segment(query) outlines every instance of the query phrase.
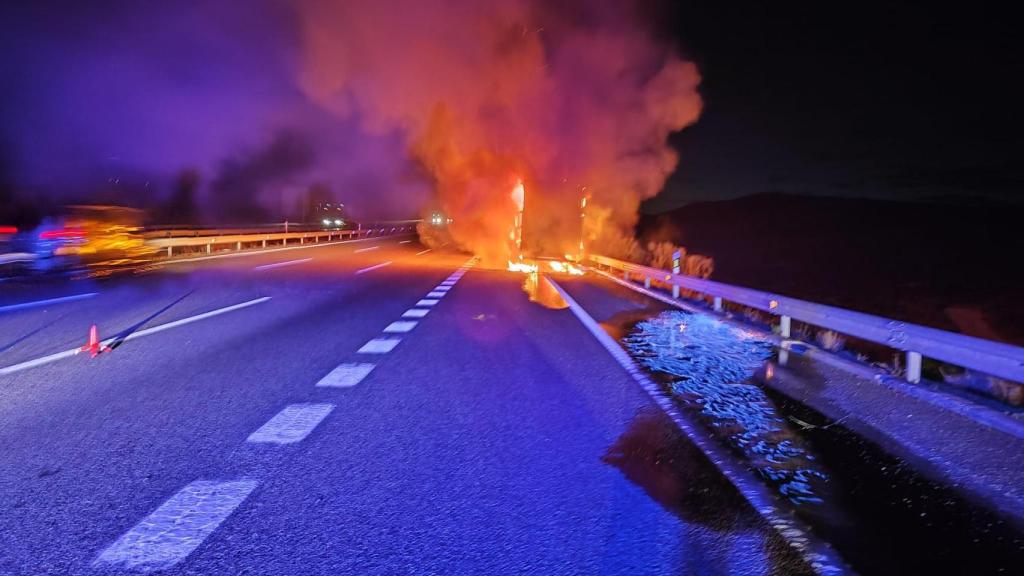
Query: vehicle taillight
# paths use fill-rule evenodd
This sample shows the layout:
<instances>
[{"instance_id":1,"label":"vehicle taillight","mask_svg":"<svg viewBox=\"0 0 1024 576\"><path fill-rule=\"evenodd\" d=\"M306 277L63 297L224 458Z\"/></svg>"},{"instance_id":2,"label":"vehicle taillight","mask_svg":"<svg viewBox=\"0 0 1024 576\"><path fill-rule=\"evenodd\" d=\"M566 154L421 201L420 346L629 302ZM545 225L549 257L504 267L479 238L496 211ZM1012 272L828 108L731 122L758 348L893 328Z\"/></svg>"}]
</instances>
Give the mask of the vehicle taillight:
<instances>
[{"instance_id":1,"label":"vehicle taillight","mask_svg":"<svg viewBox=\"0 0 1024 576\"><path fill-rule=\"evenodd\" d=\"M40 233L39 238L45 240L75 238L79 238L83 236L83 232L81 230L69 229L60 229L58 230L53 230Z\"/></svg>"}]
</instances>

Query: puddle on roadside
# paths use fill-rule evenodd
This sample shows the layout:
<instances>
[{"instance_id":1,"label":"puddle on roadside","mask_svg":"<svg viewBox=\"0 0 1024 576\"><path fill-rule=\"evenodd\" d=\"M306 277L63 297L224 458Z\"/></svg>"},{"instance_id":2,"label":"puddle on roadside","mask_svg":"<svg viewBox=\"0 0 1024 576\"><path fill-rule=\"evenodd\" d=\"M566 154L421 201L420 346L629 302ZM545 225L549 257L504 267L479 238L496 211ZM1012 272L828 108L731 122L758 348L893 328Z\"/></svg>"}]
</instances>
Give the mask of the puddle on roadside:
<instances>
[{"instance_id":1,"label":"puddle on roadside","mask_svg":"<svg viewBox=\"0 0 1024 576\"><path fill-rule=\"evenodd\" d=\"M776 532L766 530L752 510L747 515L731 512L745 509L746 501L696 446L689 441L675 423L660 409L648 407L639 411L626 429L609 448L601 460L619 470L627 480L644 490L648 497L692 528L689 532L688 566L702 573L784 574L791 576L814 572ZM746 554L732 554L737 547L757 552ZM732 544L723 546L723 540Z\"/></svg>"},{"instance_id":2,"label":"puddle on roadside","mask_svg":"<svg viewBox=\"0 0 1024 576\"><path fill-rule=\"evenodd\" d=\"M1024 542L1021 535L991 511L969 503L949 487L925 479L907 463L891 455L845 427L764 384L777 368L778 350L758 334L708 316L675 310L645 315L632 314L613 317L605 322L636 361L669 391L680 406L697 416L709 431L755 469L773 488L792 502L796 510L859 571L882 574L937 573L1008 574L1024 560ZM790 358L798 365L809 361L801 358Z\"/></svg>"},{"instance_id":3,"label":"puddle on roadside","mask_svg":"<svg viewBox=\"0 0 1024 576\"><path fill-rule=\"evenodd\" d=\"M815 456L808 451L803 441L760 386L751 379L775 354L774 345L755 334L709 316L677 311L669 311L638 323L622 341L633 357L667 386L677 400L698 410L701 418L717 436L742 455L777 491L796 505L824 504L826 472L815 462Z\"/></svg>"}]
</instances>

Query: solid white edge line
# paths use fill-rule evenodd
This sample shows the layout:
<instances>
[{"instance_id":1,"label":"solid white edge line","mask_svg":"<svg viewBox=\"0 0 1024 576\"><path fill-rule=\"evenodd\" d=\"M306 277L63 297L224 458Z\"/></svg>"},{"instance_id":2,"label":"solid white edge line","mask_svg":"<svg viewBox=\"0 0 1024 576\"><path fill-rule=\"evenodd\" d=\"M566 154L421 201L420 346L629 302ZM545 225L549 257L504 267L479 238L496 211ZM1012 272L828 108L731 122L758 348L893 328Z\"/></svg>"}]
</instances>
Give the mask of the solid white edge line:
<instances>
[{"instance_id":1,"label":"solid white edge line","mask_svg":"<svg viewBox=\"0 0 1024 576\"><path fill-rule=\"evenodd\" d=\"M52 298L30 302L26 302L2 306L0 306L0 313L22 310L54 304L69 302L90 298L97 295L99 292L93 292L74 295Z\"/></svg>"},{"instance_id":2,"label":"solid white edge line","mask_svg":"<svg viewBox=\"0 0 1024 576\"><path fill-rule=\"evenodd\" d=\"M372 266L358 270L354 273L357 275L360 275L364 273L372 271L392 264L392 261L388 261Z\"/></svg>"},{"instance_id":3,"label":"solid white edge line","mask_svg":"<svg viewBox=\"0 0 1024 576\"><path fill-rule=\"evenodd\" d=\"M851 570L831 546L815 537L806 525L778 506L779 498L747 469L733 463L732 456L675 407L672 399L634 362L632 358L556 281L547 276L551 284L561 296L579 321L642 388L651 396L654 401L737 489L765 521L820 574L853 574Z\"/></svg>"},{"instance_id":4,"label":"solid white edge line","mask_svg":"<svg viewBox=\"0 0 1024 576\"><path fill-rule=\"evenodd\" d=\"M269 301L271 297L267 296L207 312L194 316L178 320L135 332L127 336L124 340L128 341L198 321ZM103 342L106 344L113 342L115 338L111 338Z\"/></svg>"},{"instance_id":5,"label":"solid white edge line","mask_svg":"<svg viewBox=\"0 0 1024 576\"><path fill-rule=\"evenodd\" d=\"M308 262L314 260L311 256L310 258L298 259L263 265L254 267L253 270L258 271L266 270L289 266L303 263Z\"/></svg>"},{"instance_id":6,"label":"solid white edge line","mask_svg":"<svg viewBox=\"0 0 1024 576\"><path fill-rule=\"evenodd\" d=\"M131 340L197 321L265 302L272 298L268 296L259 298L238 304L218 309L135 332L127 336L124 341ZM0 369L0 375L4 375L53 362L61 359L76 355L80 349L76 348L27 361ZM116 338L109 338L101 342L101 346L107 346L114 342Z\"/></svg>"}]
</instances>

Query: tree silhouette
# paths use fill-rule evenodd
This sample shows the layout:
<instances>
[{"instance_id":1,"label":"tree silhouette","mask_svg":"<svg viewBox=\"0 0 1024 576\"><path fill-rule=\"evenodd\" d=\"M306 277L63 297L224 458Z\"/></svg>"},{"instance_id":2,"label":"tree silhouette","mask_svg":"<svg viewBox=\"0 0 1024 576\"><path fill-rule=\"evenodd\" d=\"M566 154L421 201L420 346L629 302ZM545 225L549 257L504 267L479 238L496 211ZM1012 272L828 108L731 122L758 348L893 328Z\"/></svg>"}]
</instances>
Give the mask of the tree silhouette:
<instances>
[{"instance_id":1,"label":"tree silhouette","mask_svg":"<svg viewBox=\"0 0 1024 576\"><path fill-rule=\"evenodd\" d=\"M161 219L170 224L196 224L199 216L196 204L196 195L200 182L199 173L193 169L184 170L177 176L171 196L161 212Z\"/></svg>"}]
</instances>

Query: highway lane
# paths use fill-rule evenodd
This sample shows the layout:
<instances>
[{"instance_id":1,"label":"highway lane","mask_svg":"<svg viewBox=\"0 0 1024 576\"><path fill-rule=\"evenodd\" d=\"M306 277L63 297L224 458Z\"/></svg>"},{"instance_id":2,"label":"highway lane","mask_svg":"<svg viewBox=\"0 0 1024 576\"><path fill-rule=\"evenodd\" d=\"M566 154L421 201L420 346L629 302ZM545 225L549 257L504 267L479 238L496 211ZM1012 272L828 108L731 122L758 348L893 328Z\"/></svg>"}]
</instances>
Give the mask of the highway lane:
<instances>
[{"instance_id":1,"label":"highway lane","mask_svg":"<svg viewBox=\"0 0 1024 576\"><path fill-rule=\"evenodd\" d=\"M244 511L181 568L190 574L259 570L284 574L300 566L314 573L536 573L540 574L799 573L804 569L734 492L566 310L549 310L530 303L520 288L523 277L502 272L473 271L361 384L344 393L345 411L329 419L280 476L261 488L261 507ZM268 537L251 538L253 524Z\"/></svg>"},{"instance_id":2,"label":"highway lane","mask_svg":"<svg viewBox=\"0 0 1024 576\"><path fill-rule=\"evenodd\" d=\"M33 358L82 345L92 324L97 324L101 338L115 335L152 316L147 325L165 323L261 297L299 293L305 298L335 296L349 285L339 286L323 280L335 274L344 276L388 261L414 257L417 251L397 238L381 238L292 250L232 254L210 259L188 260L159 264L152 270L137 274L122 274L109 279L71 282L33 281L0 284L1 306L32 304L40 300L58 300L53 304L0 313L0 366L7 366ZM89 294L93 296L65 303L60 299ZM283 262L293 269L283 275ZM369 247L379 248L371 252L355 252Z\"/></svg>"},{"instance_id":3,"label":"highway lane","mask_svg":"<svg viewBox=\"0 0 1024 576\"><path fill-rule=\"evenodd\" d=\"M194 268L103 284L105 297L67 304L73 316L87 304L124 315L113 328L136 320L140 312L126 307L126 293L161 294L141 307L147 310L189 287L195 307L174 312L181 316L229 302L269 296L270 301L139 339L94 360L77 357L0 378L0 441L3 445L0 500L10 504L0 516L0 573L121 573L126 534L168 502L186 507L203 482L236 482L220 492L240 498L212 532L201 534L196 549L171 565L167 573L500 573L797 573L806 570L566 310L547 310L529 302L519 286L523 277L503 272L453 273L467 257L438 251L419 255L416 244L382 246L377 249L327 248L194 263ZM291 445L246 441L291 406L330 406L330 412ZM347 388L315 386L337 367L352 364L374 364L366 377L335 378ZM368 341L402 338L390 353L358 353ZM315 255L314 260L254 270ZM356 274L388 260L393 264Z\"/></svg>"},{"instance_id":4,"label":"highway lane","mask_svg":"<svg viewBox=\"0 0 1024 576\"><path fill-rule=\"evenodd\" d=\"M90 514L136 490L159 489L161 481L178 482L178 474L189 476L208 456L215 459L224 448L254 430L269 408L278 409L291 391L296 373L303 380L335 367L337 351L357 348L384 327L376 318L397 315L438 282L464 257L437 258L415 279L385 272L355 276L353 271L375 260L345 262L349 273L328 264L320 275L299 276L295 267L289 277L254 276L242 268L234 281L222 270L189 281L203 286L194 293L210 301L235 301L263 293L275 296L264 304L126 343L122 348L94 359L80 356L0 378L0 432L3 436L3 501L14 503L4 522L13 528L1 531L5 550L33 549L50 541L66 540L60 532L86 530L82 537L97 537L103 521ZM397 259L416 254L410 249L388 255ZM53 566L67 566L58 558ZM321 287L318 295L308 285ZM282 363L281 358L299 359Z\"/></svg>"}]
</instances>

